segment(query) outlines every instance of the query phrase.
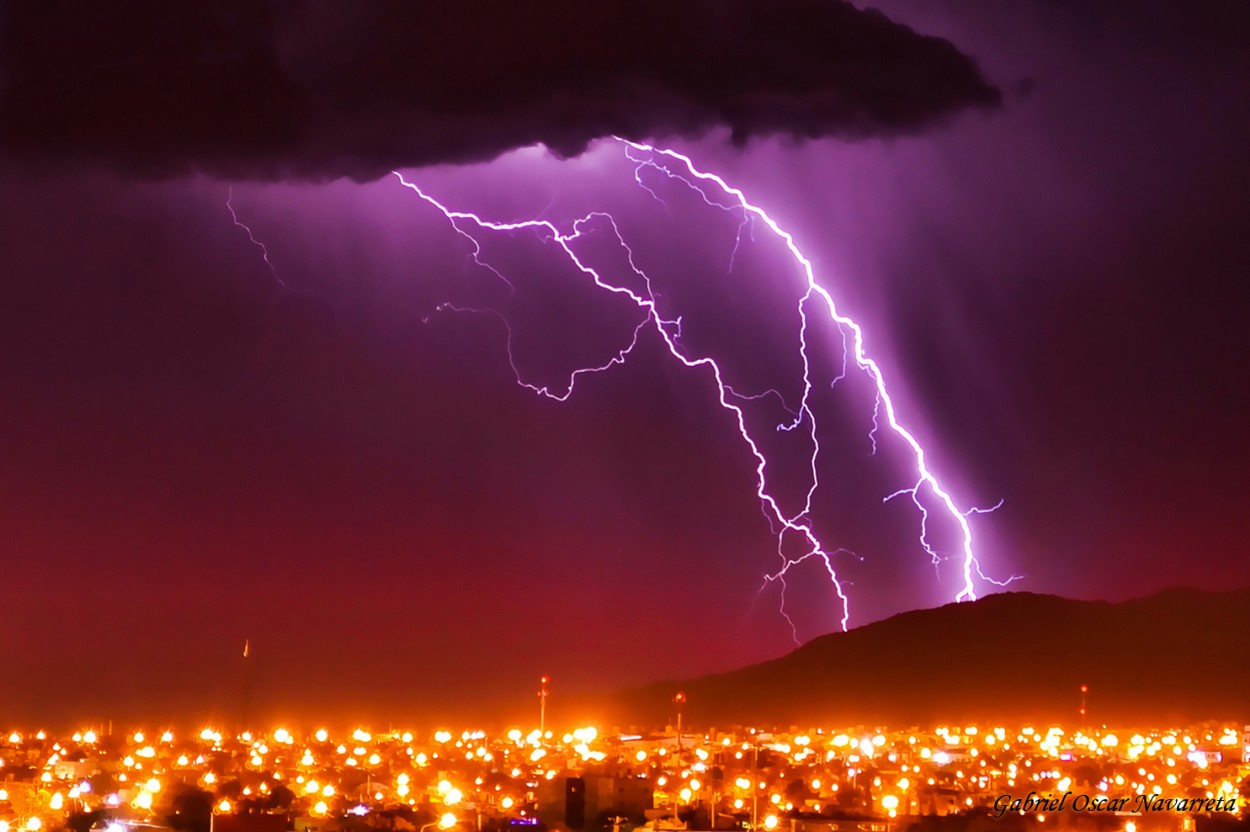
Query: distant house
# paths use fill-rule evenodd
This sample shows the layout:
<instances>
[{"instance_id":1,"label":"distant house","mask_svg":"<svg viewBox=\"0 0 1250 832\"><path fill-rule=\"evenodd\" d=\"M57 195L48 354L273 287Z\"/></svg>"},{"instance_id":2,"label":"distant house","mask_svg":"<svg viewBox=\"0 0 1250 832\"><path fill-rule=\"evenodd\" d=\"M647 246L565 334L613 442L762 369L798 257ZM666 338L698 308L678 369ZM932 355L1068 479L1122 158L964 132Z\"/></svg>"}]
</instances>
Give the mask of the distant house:
<instances>
[{"instance_id":1,"label":"distant house","mask_svg":"<svg viewBox=\"0 0 1250 832\"><path fill-rule=\"evenodd\" d=\"M841 819L796 817L791 822L792 832L886 832L888 825L886 821L877 819Z\"/></svg>"},{"instance_id":2,"label":"distant house","mask_svg":"<svg viewBox=\"0 0 1250 832\"><path fill-rule=\"evenodd\" d=\"M213 814L212 819L212 832L285 832L292 826L286 816L277 814Z\"/></svg>"},{"instance_id":3,"label":"distant house","mask_svg":"<svg viewBox=\"0 0 1250 832\"><path fill-rule=\"evenodd\" d=\"M54 764L51 774L54 779L65 781L69 780L78 781L86 779L99 772L99 766L94 760L80 761L60 760Z\"/></svg>"},{"instance_id":4,"label":"distant house","mask_svg":"<svg viewBox=\"0 0 1250 832\"><path fill-rule=\"evenodd\" d=\"M961 793L958 789L943 787L936 787L921 790L918 801L920 814L943 816L957 814L964 807L961 801Z\"/></svg>"}]
</instances>

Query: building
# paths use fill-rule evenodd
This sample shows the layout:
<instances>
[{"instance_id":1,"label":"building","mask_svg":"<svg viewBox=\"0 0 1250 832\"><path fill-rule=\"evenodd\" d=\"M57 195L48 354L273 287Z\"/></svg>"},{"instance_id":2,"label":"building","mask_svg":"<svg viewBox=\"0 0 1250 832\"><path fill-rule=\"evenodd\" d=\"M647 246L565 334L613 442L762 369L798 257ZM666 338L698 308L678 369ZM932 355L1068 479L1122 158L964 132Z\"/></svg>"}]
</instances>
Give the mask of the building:
<instances>
[{"instance_id":1,"label":"building","mask_svg":"<svg viewBox=\"0 0 1250 832\"><path fill-rule=\"evenodd\" d=\"M562 825L574 830L595 830L603 819L614 816L641 819L653 803L653 790L648 781L642 779L601 776L559 777L541 783L537 797L537 812L541 821L549 827Z\"/></svg>"}]
</instances>

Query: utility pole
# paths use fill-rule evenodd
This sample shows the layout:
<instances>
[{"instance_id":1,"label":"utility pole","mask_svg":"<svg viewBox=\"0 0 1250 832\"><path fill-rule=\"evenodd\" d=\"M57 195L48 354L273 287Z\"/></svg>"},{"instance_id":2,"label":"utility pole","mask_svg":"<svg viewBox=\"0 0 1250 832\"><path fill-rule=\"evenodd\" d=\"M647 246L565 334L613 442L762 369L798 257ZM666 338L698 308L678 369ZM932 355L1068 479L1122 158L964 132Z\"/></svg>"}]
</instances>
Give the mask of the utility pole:
<instances>
[{"instance_id":1,"label":"utility pole","mask_svg":"<svg viewBox=\"0 0 1250 832\"><path fill-rule=\"evenodd\" d=\"M710 826L711 830L716 830L717 814L717 806L719 798L717 786L717 777L718 771L723 778L723 767L719 764L721 760L721 750L718 745L716 750L713 754L713 763L711 775L709 781L711 797L710 808ZM710 731L709 738L715 739Z\"/></svg>"},{"instance_id":2,"label":"utility pole","mask_svg":"<svg viewBox=\"0 0 1250 832\"><path fill-rule=\"evenodd\" d=\"M251 716L252 682L250 639L245 639L242 655L242 682L241 721L240 734L249 730L249 724Z\"/></svg>"},{"instance_id":3,"label":"utility pole","mask_svg":"<svg viewBox=\"0 0 1250 832\"><path fill-rule=\"evenodd\" d=\"M676 706L676 723L677 745L679 754L682 748L682 729L683 707L686 701L686 697L683 691L678 691L673 699Z\"/></svg>"},{"instance_id":4,"label":"utility pole","mask_svg":"<svg viewBox=\"0 0 1250 832\"><path fill-rule=\"evenodd\" d=\"M540 677L540 688L538 692L538 696L540 700L540 734L545 735L545 707L547 698L549 694L548 688L549 678L546 674Z\"/></svg>"},{"instance_id":5,"label":"utility pole","mask_svg":"<svg viewBox=\"0 0 1250 832\"><path fill-rule=\"evenodd\" d=\"M758 737L754 737L752 742L753 756L752 787L752 828L753 832L758 829L758 799L759 785L758 762Z\"/></svg>"}]
</instances>

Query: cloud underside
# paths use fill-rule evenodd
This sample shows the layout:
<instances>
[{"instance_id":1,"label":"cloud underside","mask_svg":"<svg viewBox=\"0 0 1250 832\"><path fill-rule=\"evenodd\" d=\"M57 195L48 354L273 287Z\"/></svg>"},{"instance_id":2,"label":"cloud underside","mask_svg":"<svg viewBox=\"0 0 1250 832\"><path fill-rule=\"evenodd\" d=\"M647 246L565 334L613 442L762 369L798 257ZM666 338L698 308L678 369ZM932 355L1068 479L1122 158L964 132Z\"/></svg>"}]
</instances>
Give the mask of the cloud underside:
<instances>
[{"instance_id":1,"label":"cloud underside","mask_svg":"<svg viewBox=\"0 0 1250 832\"><path fill-rule=\"evenodd\" d=\"M486 160L514 148L541 143L564 155L576 155L598 137L688 137L726 129L738 143L766 135L859 138L915 134L969 107L995 107L1001 99L970 58L946 40L920 35L872 10L861 11L840 0L630 0L560 0L510 4L464 0L354 0L350 3L228 0L190 4L143 0L84 3L68 0L13 0L4 15L0 79L0 153L18 162L104 166L136 177L165 177L197 172L238 179L373 179L399 167Z\"/></svg>"}]
</instances>

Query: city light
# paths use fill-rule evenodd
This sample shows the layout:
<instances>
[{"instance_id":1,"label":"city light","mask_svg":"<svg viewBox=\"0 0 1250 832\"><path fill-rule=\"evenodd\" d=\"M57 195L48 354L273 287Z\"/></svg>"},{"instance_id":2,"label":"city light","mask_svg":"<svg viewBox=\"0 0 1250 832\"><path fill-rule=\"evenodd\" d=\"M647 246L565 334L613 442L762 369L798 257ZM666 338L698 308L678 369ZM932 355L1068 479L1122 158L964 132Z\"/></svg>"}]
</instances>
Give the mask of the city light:
<instances>
[{"instance_id":1,"label":"city light","mask_svg":"<svg viewBox=\"0 0 1250 832\"><path fill-rule=\"evenodd\" d=\"M1058 726L968 726L866 732L819 729L798 734L773 733L685 734L678 754L675 733L612 735L584 726L549 737L514 729L498 736L482 731L428 734L355 730L337 753L309 758L308 747L326 728L306 737L288 726L257 735L274 743L211 731L158 745L150 764L135 760L136 731L120 741L82 745L82 769L64 764L67 740L28 740L0 746L0 768L10 769L33 748L45 762L27 781L9 778L0 798L0 832L56 830L75 812L104 811L104 832L125 832L129 825L160 826L168 808L160 796L190 787L203 788L217 816L262 812L277 783L289 783L284 811L306 819L311 828L350 816L425 804L439 807L428 828L545 817L555 804L541 794L564 794L567 778L613 777L626 768L646 799L632 811L716 812L719 819L774 831L844 811L892 821L918 814L1022 814L1030 824L1064 825L1065 812L1093 812L1103 806L1128 814L1121 832L1138 832L1140 813L1162 811L1243 816L1238 786L1243 780L1240 733L1229 725L1130 731ZM119 789L95 791L79 771L118 769ZM229 755L248 764L237 772L213 772L215 755ZM376 760L379 777L365 777L349 760ZM37 797L38 813L16 813L10 807L28 804L28 795ZM439 775L422 776L422 757ZM1019 795L1019 805L1002 804L1003 796ZM1088 787L1077 777L1101 773ZM253 770L250 760L260 755L263 767Z\"/></svg>"}]
</instances>

